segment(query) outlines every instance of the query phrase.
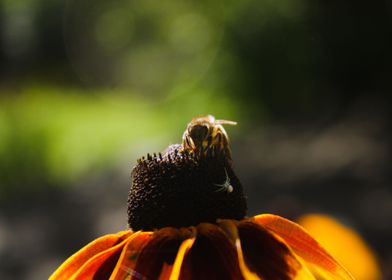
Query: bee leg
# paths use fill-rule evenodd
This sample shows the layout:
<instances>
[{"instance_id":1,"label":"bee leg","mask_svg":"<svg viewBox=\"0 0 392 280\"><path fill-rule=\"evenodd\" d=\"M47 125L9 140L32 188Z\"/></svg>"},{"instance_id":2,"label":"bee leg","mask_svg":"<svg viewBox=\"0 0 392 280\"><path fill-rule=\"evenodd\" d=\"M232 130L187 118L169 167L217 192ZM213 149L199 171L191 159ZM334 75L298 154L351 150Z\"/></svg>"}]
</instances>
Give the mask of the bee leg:
<instances>
[{"instance_id":1,"label":"bee leg","mask_svg":"<svg viewBox=\"0 0 392 280\"><path fill-rule=\"evenodd\" d=\"M218 146L221 151L222 148L222 143L221 145L222 141L222 135L219 131L216 135L216 146Z\"/></svg>"},{"instance_id":2,"label":"bee leg","mask_svg":"<svg viewBox=\"0 0 392 280\"><path fill-rule=\"evenodd\" d=\"M219 139L218 146L219 144L219 149L224 152L224 153L229 160L231 160L231 154L229 146L228 139L229 138L225 137L225 133L220 131L218 141Z\"/></svg>"},{"instance_id":3,"label":"bee leg","mask_svg":"<svg viewBox=\"0 0 392 280\"><path fill-rule=\"evenodd\" d=\"M189 150L190 150L194 149L194 145L195 147L193 140L188 135L183 139L185 140L184 143L185 141L184 149Z\"/></svg>"}]
</instances>

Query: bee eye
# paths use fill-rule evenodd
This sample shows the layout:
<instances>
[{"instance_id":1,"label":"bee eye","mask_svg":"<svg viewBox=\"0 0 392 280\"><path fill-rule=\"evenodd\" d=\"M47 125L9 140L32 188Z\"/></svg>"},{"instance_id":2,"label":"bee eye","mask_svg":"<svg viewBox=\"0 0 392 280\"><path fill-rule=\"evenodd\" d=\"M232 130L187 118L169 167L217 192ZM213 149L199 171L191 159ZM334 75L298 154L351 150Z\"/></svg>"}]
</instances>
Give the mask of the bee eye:
<instances>
[{"instance_id":1,"label":"bee eye","mask_svg":"<svg viewBox=\"0 0 392 280\"><path fill-rule=\"evenodd\" d=\"M204 125L196 125L191 128L189 133L192 139L195 140L204 140L206 137L208 133L208 127Z\"/></svg>"}]
</instances>

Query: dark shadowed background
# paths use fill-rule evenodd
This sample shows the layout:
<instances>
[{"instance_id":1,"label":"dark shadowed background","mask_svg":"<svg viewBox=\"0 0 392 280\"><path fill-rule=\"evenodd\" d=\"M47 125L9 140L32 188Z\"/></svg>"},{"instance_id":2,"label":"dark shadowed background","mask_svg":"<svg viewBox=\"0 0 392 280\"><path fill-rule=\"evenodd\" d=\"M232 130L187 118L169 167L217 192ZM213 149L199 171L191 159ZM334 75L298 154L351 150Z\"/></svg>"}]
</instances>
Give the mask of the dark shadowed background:
<instances>
[{"instance_id":1,"label":"dark shadowed background","mask_svg":"<svg viewBox=\"0 0 392 280\"><path fill-rule=\"evenodd\" d=\"M386 275L391 275L392 251L391 104L388 97L392 92L392 5L390 1L338 1L282 0L211 1L93 0L26 0L20 1L0 0L0 279L45 279L70 254L99 235L126 229L126 201L130 183L130 171L137 158L149 152L161 152L167 145L180 142L183 130L193 116L210 113L220 118L238 121L239 126L226 128L231 137L235 169L245 188L249 201L249 214L276 213L294 219L303 213L320 212L332 215L358 231L376 251Z\"/></svg>"}]
</instances>

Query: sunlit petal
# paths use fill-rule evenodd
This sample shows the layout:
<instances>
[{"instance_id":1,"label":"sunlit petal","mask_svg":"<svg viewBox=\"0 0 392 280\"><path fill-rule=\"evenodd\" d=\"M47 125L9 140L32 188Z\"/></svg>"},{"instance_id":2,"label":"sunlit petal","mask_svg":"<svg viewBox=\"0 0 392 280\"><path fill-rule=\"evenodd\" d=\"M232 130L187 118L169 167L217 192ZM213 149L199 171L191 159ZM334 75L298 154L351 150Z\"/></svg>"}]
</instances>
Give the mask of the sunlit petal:
<instances>
[{"instance_id":1,"label":"sunlit petal","mask_svg":"<svg viewBox=\"0 0 392 280\"><path fill-rule=\"evenodd\" d=\"M235 246L220 227L218 225L206 223L203 223L197 226L197 237L192 247L185 256L181 270L180 279L243 279L238 263L238 259Z\"/></svg>"},{"instance_id":2,"label":"sunlit petal","mask_svg":"<svg viewBox=\"0 0 392 280\"><path fill-rule=\"evenodd\" d=\"M122 250L127 243L129 238L133 238L131 236L124 240L120 243L108 249L97 254L91 258L85 263L79 269L70 279L74 280L93 279L93 278L98 279L108 279L112 273L113 270L121 254Z\"/></svg>"},{"instance_id":3,"label":"sunlit petal","mask_svg":"<svg viewBox=\"0 0 392 280\"><path fill-rule=\"evenodd\" d=\"M172 264L163 263L162 269L159 275L159 276L158 280L166 280L170 279L170 278L172 274L174 265Z\"/></svg>"},{"instance_id":4,"label":"sunlit petal","mask_svg":"<svg viewBox=\"0 0 392 280\"><path fill-rule=\"evenodd\" d=\"M318 270L324 274L327 279L353 279L350 273L331 256L326 250L299 225L279 216L268 214L255 216L254 220L281 238L292 248L294 252L306 262L314 266Z\"/></svg>"},{"instance_id":5,"label":"sunlit petal","mask_svg":"<svg viewBox=\"0 0 392 280\"><path fill-rule=\"evenodd\" d=\"M301 264L292 253L285 243L280 241L271 233L258 224L251 221L240 221L237 227L241 243L241 247L244 255L246 264L251 271L256 273L260 278L267 279L292 279L296 275L298 270L301 268Z\"/></svg>"},{"instance_id":6,"label":"sunlit petal","mask_svg":"<svg viewBox=\"0 0 392 280\"><path fill-rule=\"evenodd\" d=\"M329 216L320 214L309 214L301 217L298 221L298 223L308 230L324 247L350 271L357 280L366 280L370 279L374 280L381 279L381 275L376 258L372 251L358 233L340 223L336 220Z\"/></svg>"},{"instance_id":7,"label":"sunlit petal","mask_svg":"<svg viewBox=\"0 0 392 280\"><path fill-rule=\"evenodd\" d=\"M141 250L147 243L151 238L152 232L143 232L139 231L134 234L129 238L127 243L123 250L110 278L110 280L127 279L133 276L139 276L139 273L135 270L136 262Z\"/></svg>"},{"instance_id":8,"label":"sunlit petal","mask_svg":"<svg viewBox=\"0 0 392 280\"><path fill-rule=\"evenodd\" d=\"M187 254L193 245L195 240L195 238L184 240L180 247L177 254L173 267L171 275L169 279L172 280L178 280L180 276L181 270L181 269L185 255Z\"/></svg>"},{"instance_id":9,"label":"sunlit petal","mask_svg":"<svg viewBox=\"0 0 392 280\"><path fill-rule=\"evenodd\" d=\"M81 266L85 264L88 260L97 254L111 248L125 239L132 234L132 231L122 231L115 234L111 234L103 236L93 241L89 244L84 247L74 254L63 263L52 275L49 279L51 280L62 279L70 279L71 276L80 269Z\"/></svg>"},{"instance_id":10,"label":"sunlit petal","mask_svg":"<svg viewBox=\"0 0 392 280\"><path fill-rule=\"evenodd\" d=\"M162 273L163 268L167 269L174 263L178 250L183 241L194 236L194 230L192 227L188 228L178 228L168 227L155 231L148 242L139 252L134 270L137 275L135 274L133 278L136 279L144 278L149 279L158 279Z\"/></svg>"},{"instance_id":11,"label":"sunlit petal","mask_svg":"<svg viewBox=\"0 0 392 280\"><path fill-rule=\"evenodd\" d=\"M306 265L302 265L300 269L297 272L297 273L293 279L294 280L315 280L317 279L311 271L310 271Z\"/></svg>"}]
</instances>

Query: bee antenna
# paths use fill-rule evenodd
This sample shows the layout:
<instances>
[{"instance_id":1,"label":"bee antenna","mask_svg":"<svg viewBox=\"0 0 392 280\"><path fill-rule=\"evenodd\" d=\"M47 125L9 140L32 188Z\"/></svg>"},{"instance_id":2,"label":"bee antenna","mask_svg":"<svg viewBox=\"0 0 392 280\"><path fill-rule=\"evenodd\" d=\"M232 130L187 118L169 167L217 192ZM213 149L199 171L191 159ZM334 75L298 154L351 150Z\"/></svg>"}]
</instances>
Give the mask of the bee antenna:
<instances>
[{"instance_id":1,"label":"bee antenna","mask_svg":"<svg viewBox=\"0 0 392 280\"><path fill-rule=\"evenodd\" d=\"M158 155L160 160L162 161L162 154L160 152Z\"/></svg>"},{"instance_id":2,"label":"bee antenna","mask_svg":"<svg viewBox=\"0 0 392 280\"><path fill-rule=\"evenodd\" d=\"M228 120L215 120L215 122L213 123L220 125L237 125L237 122Z\"/></svg>"}]
</instances>

